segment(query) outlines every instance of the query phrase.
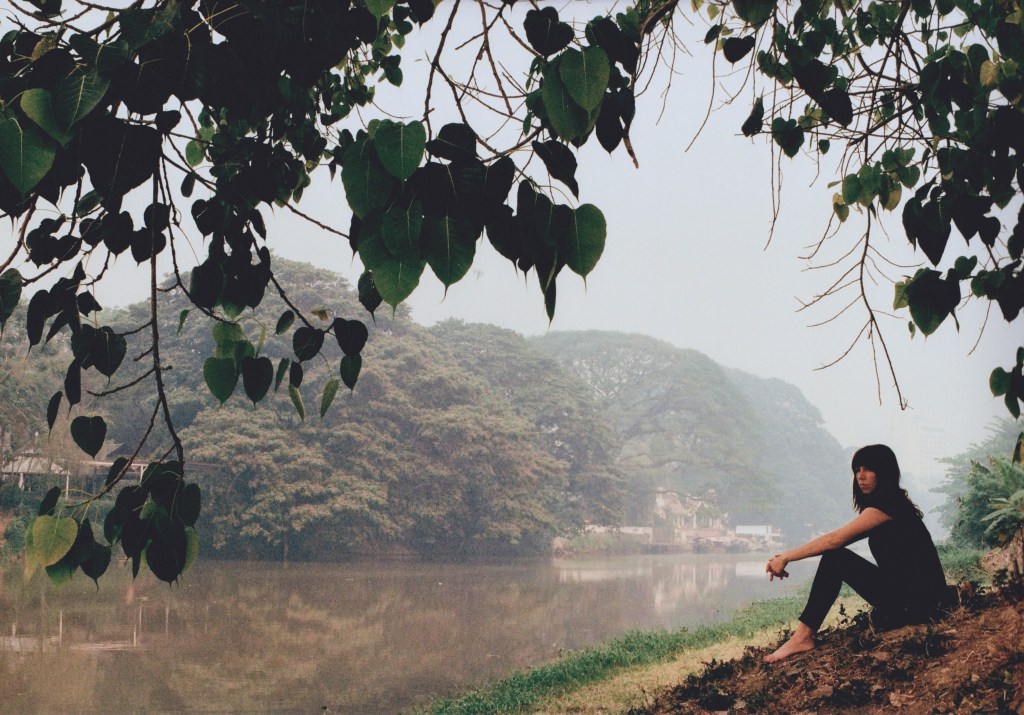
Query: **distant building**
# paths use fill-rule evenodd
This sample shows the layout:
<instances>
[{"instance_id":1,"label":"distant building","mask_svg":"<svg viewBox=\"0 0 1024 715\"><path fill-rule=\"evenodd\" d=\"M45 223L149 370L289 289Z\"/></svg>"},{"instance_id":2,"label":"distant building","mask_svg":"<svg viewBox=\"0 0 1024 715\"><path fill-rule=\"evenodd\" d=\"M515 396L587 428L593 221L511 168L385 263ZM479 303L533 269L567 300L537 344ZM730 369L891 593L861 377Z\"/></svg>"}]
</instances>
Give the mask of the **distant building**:
<instances>
[{"instance_id":1,"label":"distant building","mask_svg":"<svg viewBox=\"0 0 1024 715\"><path fill-rule=\"evenodd\" d=\"M0 480L6 482L16 480L19 489L23 491L31 491L39 483L50 483L54 477L68 477L68 470L55 463L46 456L29 449L15 456L0 468Z\"/></svg>"},{"instance_id":2,"label":"distant building","mask_svg":"<svg viewBox=\"0 0 1024 715\"><path fill-rule=\"evenodd\" d=\"M756 549L765 548L774 548L782 545L783 541L781 529L770 525L737 525L734 532L736 537L744 538L751 542L751 546Z\"/></svg>"}]
</instances>

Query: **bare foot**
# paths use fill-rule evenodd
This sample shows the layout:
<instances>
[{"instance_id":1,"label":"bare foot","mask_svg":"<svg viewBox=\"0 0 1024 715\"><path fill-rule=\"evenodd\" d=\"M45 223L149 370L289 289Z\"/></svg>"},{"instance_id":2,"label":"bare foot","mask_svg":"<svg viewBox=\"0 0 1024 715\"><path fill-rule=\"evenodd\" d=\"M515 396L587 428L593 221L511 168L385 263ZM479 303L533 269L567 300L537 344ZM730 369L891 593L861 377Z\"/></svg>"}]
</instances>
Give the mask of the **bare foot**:
<instances>
[{"instance_id":1,"label":"bare foot","mask_svg":"<svg viewBox=\"0 0 1024 715\"><path fill-rule=\"evenodd\" d=\"M795 655L813 650L815 646L813 638L813 632L805 624L799 623L793 635L775 651L764 658L764 662L769 664L779 662Z\"/></svg>"}]
</instances>

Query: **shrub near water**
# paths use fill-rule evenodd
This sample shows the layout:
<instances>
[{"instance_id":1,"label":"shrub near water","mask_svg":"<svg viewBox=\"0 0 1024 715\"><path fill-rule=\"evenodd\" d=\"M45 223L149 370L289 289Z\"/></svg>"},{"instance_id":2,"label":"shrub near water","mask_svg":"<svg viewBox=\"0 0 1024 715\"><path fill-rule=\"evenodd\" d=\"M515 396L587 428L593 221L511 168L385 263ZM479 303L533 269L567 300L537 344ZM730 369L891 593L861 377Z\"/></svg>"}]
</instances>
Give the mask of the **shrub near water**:
<instances>
[{"instance_id":1,"label":"shrub near water","mask_svg":"<svg viewBox=\"0 0 1024 715\"><path fill-rule=\"evenodd\" d=\"M718 625L664 632L633 631L598 647L582 649L556 662L511 675L486 687L454 699L441 699L424 711L420 715L480 715L484 713L509 713L522 712L546 697L575 689L587 684L605 679L625 668L667 662L685 651L703 648L733 636L749 637L759 630L787 622L796 617L803 605L803 596L754 602L728 622Z\"/></svg>"}]
</instances>

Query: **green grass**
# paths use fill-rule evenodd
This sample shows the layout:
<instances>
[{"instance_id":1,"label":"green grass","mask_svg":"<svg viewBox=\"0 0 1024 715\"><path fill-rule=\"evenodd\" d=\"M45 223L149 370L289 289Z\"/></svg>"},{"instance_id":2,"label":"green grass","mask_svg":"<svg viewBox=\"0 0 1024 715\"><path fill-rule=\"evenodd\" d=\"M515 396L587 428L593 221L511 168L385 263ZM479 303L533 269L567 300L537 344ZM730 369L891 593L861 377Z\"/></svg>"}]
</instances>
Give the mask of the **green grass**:
<instances>
[{"instance_id":1,"label":"green grass","mask_svg":"<svg viewBox=\"0 0 1024 715\"><path fill-rule=\"evenodd\" d=\"M991 578L983 569L981 565L981 557L988 551L978 547L970 547L956 546L948 543L944 543L937 546L939 556L948 580L956 582L966 579L974 581L988 582Z\"/></svg>"},{"instance_id":2,"label":"green grass","mask_svg":"<svg viewBox=\"0 0 1024 715\"><path fill-rule=\"evenodd\" d=\"M703 648L733 636L749 637L759 630L788 622L798 615L804 603L804 598L799 596L756 602L736 614L732 620L722 624L667 632L633 631L600 646L577 651L554 663L514 674L480 689L455 698L438 700L426 709L418 711L422 715L476 715L525 712L546 697L563 693L607 678L627 668L670 661L684 651Z\"/></svg>"}]
</instances>

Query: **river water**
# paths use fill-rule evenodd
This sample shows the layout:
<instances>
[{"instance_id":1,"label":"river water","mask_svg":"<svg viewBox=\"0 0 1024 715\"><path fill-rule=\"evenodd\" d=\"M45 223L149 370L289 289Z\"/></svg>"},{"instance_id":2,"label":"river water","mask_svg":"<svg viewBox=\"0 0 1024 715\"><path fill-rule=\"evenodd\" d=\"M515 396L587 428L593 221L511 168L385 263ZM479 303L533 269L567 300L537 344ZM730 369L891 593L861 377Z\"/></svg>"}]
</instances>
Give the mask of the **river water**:
<instances>
[{"instance_id":1,"label":"river water","mask_svg":"<svg viewBox=\"0 0 1024 715\"><path fill-rule=\"evenodd\" d=\"M289 564L202 561L172 588L143 573L134 583L126 573L109 573L98 588L80 574L61 590L42 584L39 575L24 589L10 573L0 584L0 713L266 712L398 713L519 669L555 660L565 651L599 643L633 629L670 629L720 622L754 600L787 594L810 573L799 568L790 582L768 584L761 556L684 554L590 559L546 559L454 564L392 561L348 564Z\"/></svg>"}]
</instances>

